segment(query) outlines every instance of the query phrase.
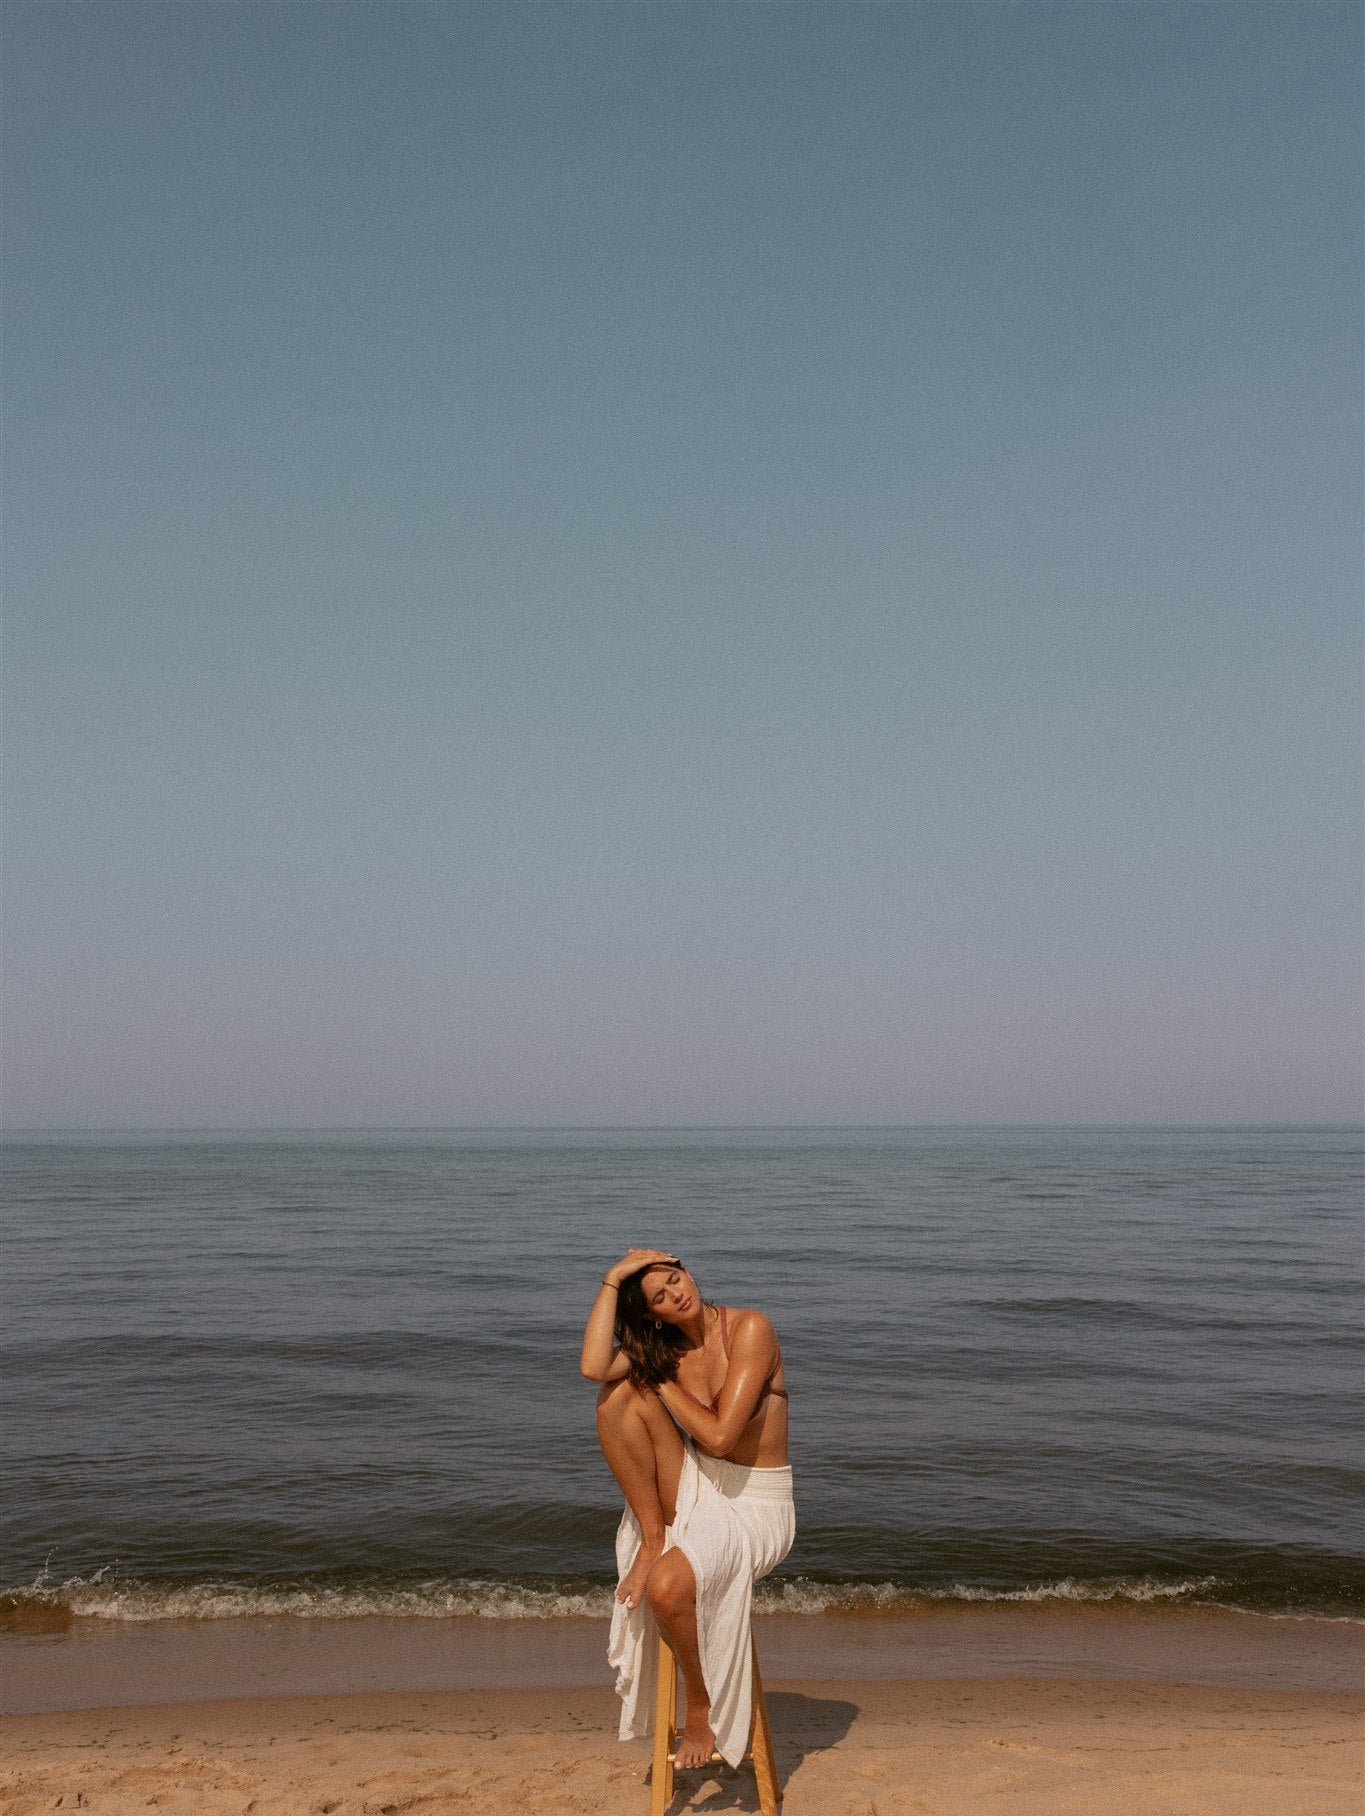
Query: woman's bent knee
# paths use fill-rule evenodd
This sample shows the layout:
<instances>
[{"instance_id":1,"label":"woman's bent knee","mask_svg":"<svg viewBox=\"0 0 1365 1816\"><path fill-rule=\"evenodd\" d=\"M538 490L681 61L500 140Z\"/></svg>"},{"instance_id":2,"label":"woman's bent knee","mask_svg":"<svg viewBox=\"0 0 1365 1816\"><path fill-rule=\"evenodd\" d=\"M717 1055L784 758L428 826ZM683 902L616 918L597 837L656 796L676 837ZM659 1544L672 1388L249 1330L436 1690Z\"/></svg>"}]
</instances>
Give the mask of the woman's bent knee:
<instances>
[{"instance_id":1,"label":"woman's bent knee","mask_svg":"<svg viewBox=\"0 0 1365 1816\"><path fill-rule=\"evenodd\" d=\"M596 1407L599 1415L608 1412L622 1413L631 1408L637 1409L640 1397L627 1377L602 1384L596 1399Z\"/></svg>"},{"instance_id":2,"label":"woman's bent knee","mask_svg":"<svg viewBox=\"0 0 1365 1816\"><path fill-rule=\"evenodd\" d=\"M680 1551L675 1548L666 1552L651 1569L646 1585L646 1596L656 1615L666 1621L682 1613L695 1601L695 1580L690 1565Z\"/></svg>"}]
</instances>

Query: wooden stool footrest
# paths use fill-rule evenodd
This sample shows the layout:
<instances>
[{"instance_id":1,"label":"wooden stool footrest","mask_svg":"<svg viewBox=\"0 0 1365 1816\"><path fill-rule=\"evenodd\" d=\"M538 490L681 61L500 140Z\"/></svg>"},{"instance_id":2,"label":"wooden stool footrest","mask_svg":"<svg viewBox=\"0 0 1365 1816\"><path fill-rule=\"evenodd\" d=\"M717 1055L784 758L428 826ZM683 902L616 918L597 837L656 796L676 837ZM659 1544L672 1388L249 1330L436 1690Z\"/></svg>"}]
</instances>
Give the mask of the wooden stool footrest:
<instances>
[{"instance_id":1,"label":"wooden stool footrest","mask_svg":"<svg viewBox=\"0 0 1365 1816\"><path fill-rule=\"evenodd\" d=\"M660 1637L651 1782L650 1816L663 1816L674 1789L677 1698L677 1663L666 1640ZM752 1720L749 1746L744 1757L753 1763L761 1816L776 1816L784 1793L779 1780L755 1642L751 1641L752 1679ZM712 1753L712 1763L725 1763L721 1754Z\"/></svg>"}]
</instances>

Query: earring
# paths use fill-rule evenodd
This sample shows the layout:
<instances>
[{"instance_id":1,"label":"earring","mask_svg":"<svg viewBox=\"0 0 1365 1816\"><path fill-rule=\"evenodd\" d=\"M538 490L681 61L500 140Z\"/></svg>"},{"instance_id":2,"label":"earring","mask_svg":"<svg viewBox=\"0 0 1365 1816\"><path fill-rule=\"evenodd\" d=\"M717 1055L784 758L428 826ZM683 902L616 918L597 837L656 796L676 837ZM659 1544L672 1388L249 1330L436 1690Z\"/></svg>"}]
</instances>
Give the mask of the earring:
<instances>
[{"instance_id":1,"label":"earring","mask_svg":"<svg viewBox=\"0 0 1365 1816\"><path fill-rule=\"evenodd\" d=\"M654 1326L657 1330L662 1328L662 1321L656 1318L654 1321Z\"/></svg>"}]
</instances>

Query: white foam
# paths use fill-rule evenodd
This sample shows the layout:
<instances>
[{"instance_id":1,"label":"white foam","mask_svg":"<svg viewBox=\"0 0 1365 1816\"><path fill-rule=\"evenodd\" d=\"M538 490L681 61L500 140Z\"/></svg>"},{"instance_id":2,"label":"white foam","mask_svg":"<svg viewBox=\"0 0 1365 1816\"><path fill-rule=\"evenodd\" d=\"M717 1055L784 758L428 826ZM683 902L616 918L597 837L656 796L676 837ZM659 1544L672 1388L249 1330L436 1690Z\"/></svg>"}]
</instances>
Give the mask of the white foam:
<instances>
[{"instance_id":1,"label":"white foam","mask_svg":"<svg viewBox=\"0 0 1365 1816\"><path fill-rule=\"evenodd\" d=\"M1087 1603L1129 1602L1134 1604L1192 1600L1215 1588L1218 1578L1209 1576L1166 1584L1149 1578L1084 1581L1068 1578L1009 1590L962 1583L937 1588L910 1588L892 1583L840 1585L791 1578L758 1585L755 1603L762 1611L801 1613L852 1612L903 1612L956 1603L996 1604L1066 1602Z\"/></svg>"},{"instance_id":2,"label":"white foam","mask_svg":"<svg viewBox=\"0 0 1365 1816\"><path fill-rule=\"evenodd\" d=\"M1149 1579L1081 1582L1068 1578L1055 1582L1006 1591L983 1589L968 1585L957 1585L943 1593L943 1599L971 1602L1035 1603L1053 1601L1099 1603L1118 1601L1145 1603L1188 1599L1205 1594L1217 1584L1217 1577L1211 1575L1175 1583L1162 1583Z\"/></svg>"},{"instance_id":3,"label":"white foam","mask_svg":"<svg viewBox=\"0 0 1365 1816\"><path fill-rule=\"evenodd\" d=\"M78 1616L125 1622L240 1619L273 1616L325 1620L383 1617L434 1619L468 1616L497 1620L608 1616L612 1591L588 1585L556 1587L507 1581L435 1578L402 1586L376 1584L333 1587L304 1584L248 1585L221 1580L179 1585L152 1583L106 1571L56 1582L46 1572L25 1588L0 1592L0 1616L45 1608ZM963 1583L931 1588L892 1583L841 1584L802 1578L782 1578L759 1583L754 1596L757 1612L800 1614L910 1613L960 1605L1057 1604L1183 1604L1235 1608L1238 1603L1217 1597L1218 1578L1208 1575L1169 1583L1150 1578L1090 1580L1067 1578L1009 1589Z\"/></svg>"},{"instance_id":4,"label":"white foam","mask_svg":"<svg viewBox=\"0 0 1365 1816\"><path fill-rule=\"evenodd\" d=\"M150 1584L133 1579L101 1577L72 1579L60 1584L41 1581L2 1598L13 1606L24 1604L66 1608L72 1615L128 1622L180 1619L217 1620L273 1616L313 1619L480 1617L498 1619L556 1618L570 1616L605 1616L610 1610L609 1590L559 1590L512 1583L432 1581L399 1587L252 1586L211 1582L179 1586Z\"/></svg>"}]
</instances>

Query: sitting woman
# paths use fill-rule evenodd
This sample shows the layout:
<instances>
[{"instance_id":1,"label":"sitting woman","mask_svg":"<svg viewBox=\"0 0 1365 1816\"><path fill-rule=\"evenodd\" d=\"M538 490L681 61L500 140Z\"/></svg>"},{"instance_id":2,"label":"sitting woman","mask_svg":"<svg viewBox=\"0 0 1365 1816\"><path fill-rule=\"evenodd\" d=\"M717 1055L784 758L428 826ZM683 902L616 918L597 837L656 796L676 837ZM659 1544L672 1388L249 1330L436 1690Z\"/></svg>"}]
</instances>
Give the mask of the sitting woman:
<instances>
[{"instance_id":1,"label":"sitting woman","mask_svg":"<svg viewBox=\"0 0 1365 1816\"><path fill-rule=\"evenodd\" d=\"M791 1471L787 1461L788 1403L781 1353L770 1320L759 1311L710 1305L674 1254L637 1248L608 1269L585 1326L581 1364L584 1377L603 1383L596 1407L601 1448L627 1502L616 1543L618 1576L609 1654L622 1700L621 1738L643 1737L651 1728L657 1659L646 1611L654 1614L682 1670L688 1710L675 1761L682 1768L705 1765L716 1751L735 1766L748 1745L751 1707L750 1606L752 1585L785 1558L795 1534Z\"/></svg>"}]
</instances>

